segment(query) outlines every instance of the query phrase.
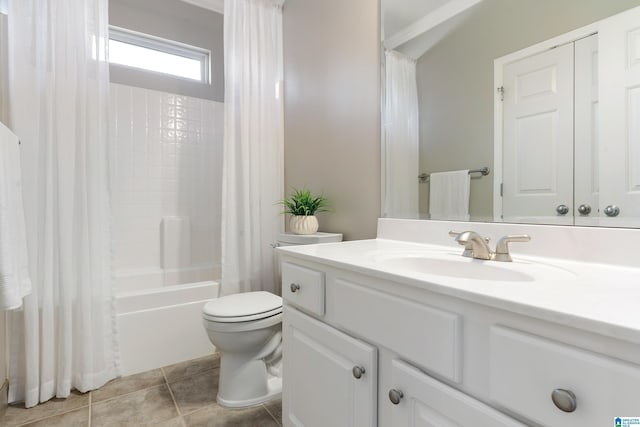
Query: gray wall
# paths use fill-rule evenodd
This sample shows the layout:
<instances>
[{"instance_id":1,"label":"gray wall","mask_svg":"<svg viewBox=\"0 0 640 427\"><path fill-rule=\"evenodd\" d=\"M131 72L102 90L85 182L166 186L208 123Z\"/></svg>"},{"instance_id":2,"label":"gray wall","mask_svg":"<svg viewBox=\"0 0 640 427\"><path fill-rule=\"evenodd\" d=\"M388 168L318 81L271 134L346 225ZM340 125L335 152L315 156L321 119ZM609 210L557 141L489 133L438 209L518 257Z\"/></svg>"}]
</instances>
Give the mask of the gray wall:
<instances>
[{"instance_id":1,"label":"gray wall","mask_svg":"<svg viewBox=\"0 0 640 427\"><path fill-rule=\"evenodd\" d=\"M334 212L319 215L320 231L342 232L349 240L375 237L377 219L380 212L380 127L379 0L287 0L284 7L285 149L285 189L306 187L315 192L322 192L333 202Z\"/></svg>"},{"instance_id":2,"label":"gray wall","mask_svg":"<svg viewBox=\"0 0 640 427\"><path fill-rule=\"evenodd\" d=\"M614 1L592 0L486 0L475 7L473 18L443 39L434 47L419 59L417 66L420 112L420 135L421 143L420 166L422 171L432 172L489 166L493 169L493 60L499 57L588 24L640 4L640 0L618 0ZM472 180L470 207L471 214L475 219L492 216L493 180L491 176ZM421 212L428 212L428 185L421 185Z\"/></svg>"},{"instance_id":3,"label":"gray wall","mask_svg":"<svg viewBox=\"0 0 640 427\"><path fill-rule=\"evenodd\" d=\"M110 66L110 78L112 82L150 89L219 101L223 101L224 94L223 41L223 15L177 0L109 0L109 24L207 49L211 50L211 76L212 84L208 85L183 79L137 70L116 65Z\"/></svg>"}]
</instances>

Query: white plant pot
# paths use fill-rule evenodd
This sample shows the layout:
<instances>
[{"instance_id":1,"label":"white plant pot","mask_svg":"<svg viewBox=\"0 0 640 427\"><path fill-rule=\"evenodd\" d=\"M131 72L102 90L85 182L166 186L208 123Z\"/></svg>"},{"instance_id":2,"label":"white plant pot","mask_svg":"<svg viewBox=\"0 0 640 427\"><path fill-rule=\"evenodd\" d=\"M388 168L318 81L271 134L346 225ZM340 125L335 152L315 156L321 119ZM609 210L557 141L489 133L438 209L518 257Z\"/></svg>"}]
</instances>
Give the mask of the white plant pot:
<instances>
[{"instance_id":1,"label":"white plant pot","mask_svg":"<svg viewBox=\"0 0 640 427\"><path fill-rule=\"evenodd\" d=\"M291 232L302 235L307 235L316 233L318 229L319 225L316 216L311 216L295 215L291 216L289 224Z\"/></svg>"}]
</instances>

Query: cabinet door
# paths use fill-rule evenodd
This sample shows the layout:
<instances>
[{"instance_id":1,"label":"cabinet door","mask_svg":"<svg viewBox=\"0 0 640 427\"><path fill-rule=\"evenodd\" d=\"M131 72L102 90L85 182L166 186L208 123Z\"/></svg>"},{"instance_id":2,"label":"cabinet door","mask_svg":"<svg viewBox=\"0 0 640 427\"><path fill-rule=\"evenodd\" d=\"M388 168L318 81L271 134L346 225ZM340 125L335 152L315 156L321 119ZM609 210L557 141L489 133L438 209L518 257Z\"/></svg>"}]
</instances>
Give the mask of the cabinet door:
<instances>
[{"instance_id":1,"label":"cabinet door","mask_svg":"<svg viewBox=\"0 0 640 427\"><path fill-rule=\"evenodd\" d=\"M504 67L503 158L503 219L516 222L540 222L566 224L573 224L573 99L574 95L573 64L573 45L569 44L509 64ZM556 209L561 205L568 206L568 211L563 215L559 215Z\"/></svg>"},{"instance_id":2,"label":"cabinet door","mask_svg":"<svg viewBox=\"0 0 640 427\"><path fill-rule=\"evenodd\" d=\"M395 359L392 363L392 375L394 400L401 394L401 398L394 408L392 418L394 427L414 426L427 427L457 427L475 426L508 427L525 427L524 425L475 399L460 392L432 378L413 367ZM393 404L390 395L388 400L389 404Z\"/></svg>"},{"instance_id":3,"label":"cabinet door","mask_svg":"<svg viewBox=\"0 0 640 427\"><path fill-rule=\"evenodd\" d=\"M599 185L598 130L599 124L598 57L598 35L592 35L575 42L575 140L574 207L575 225L598 225Z\"/></svg>"},{"instance_id":4,"label":"cabinet door","mask_svg":"<svg viewBox=\"0 0 640 427\"><path fill-rule=\"evenodd\" d=\"M601 21L599 32L600 118L600 208L602 220L601 224L611 226L640 226L640 157L640 81L640 8L635 8ZM619 215L610 217L606 216L605 208L610 204L619 207Z\"/></svg>"},{"instance_id":5,"label":"cabinet door","mask_svg":"<svg viewBox=\"0 0 640 427\"><path fill-rule=\"evenodd\" d=\"M284 345L283 390L283 421L285 426L325 427L356 426L375 426L377 417L377 353L376 348L349 336L290 307L285 306L283 320ZM359 368L361 372L356 372L353 368Z\"/></svg>"}]
</instances>

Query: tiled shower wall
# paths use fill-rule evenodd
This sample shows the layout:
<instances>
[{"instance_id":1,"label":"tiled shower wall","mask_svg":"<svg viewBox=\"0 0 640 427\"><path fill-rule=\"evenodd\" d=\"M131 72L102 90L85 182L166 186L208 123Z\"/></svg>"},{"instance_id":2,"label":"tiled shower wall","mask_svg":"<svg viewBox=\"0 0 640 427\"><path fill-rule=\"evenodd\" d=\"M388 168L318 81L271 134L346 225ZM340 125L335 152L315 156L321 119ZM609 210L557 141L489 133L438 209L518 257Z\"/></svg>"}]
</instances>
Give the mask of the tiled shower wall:
<instances>
[{"instance_id":1,"label":"tiled shower wall","mask_svg":"<svg viewBox=\"0 0 640 427\"><path fill-rule=\"evenodd\" d=\"M116 84L111 84L110 117L111 122L113 231L115 257L116 285L119 292L219 278L223 123L223 103ZM181 226L173 234L163 231L167 224L177 220ZM174 262L168 261L165 251L173 252Z\"/></svg>"}]
</instances>

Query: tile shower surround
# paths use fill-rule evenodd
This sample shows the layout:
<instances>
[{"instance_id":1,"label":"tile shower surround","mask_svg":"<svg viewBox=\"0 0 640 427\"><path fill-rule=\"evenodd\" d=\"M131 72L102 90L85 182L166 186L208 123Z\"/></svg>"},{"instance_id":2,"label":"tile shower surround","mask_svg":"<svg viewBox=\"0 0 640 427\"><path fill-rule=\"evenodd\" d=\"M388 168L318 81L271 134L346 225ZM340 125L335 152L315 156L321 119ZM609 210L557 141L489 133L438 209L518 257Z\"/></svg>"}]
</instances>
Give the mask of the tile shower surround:
<instances>
[{"instance_id":1,"label":"tile shower surround","mask_svg":"<svg viewBox=\"0 0 640 427\"><path fill-rule=\"evenodd\" d=\"M200 267L209 271L220 269L220 233L223 125L223 103L116 84L110 84L110 132L112 155L112 187L113 223L116 279L124 275L148 272L162 278L162 218L166 216L178 216L190 218L191 267ZM143 287L158 287L166 283L145 283ZM118 291L130 291L133 284L125 289L118 285Z\"/></svg>"},{"instance_id":2,"label":"tile shower surround","mask_svg":"<svg viewBox=\"0 0 640 427\"><path fill-rule=\"evenodd\" d=\"M280 400L244 409L221 408L215 401L218 383L219 357L214 355L169 366L114 380L97 390L82 394L74 392L66 399L54 399L30 409L14 405L8 407L5 414L0 416L0 424L4 427L57 427L72 427L137 426L148 425L168 427L227 426L277 427L282 425Z\"/></svg>"}]
</instances>

